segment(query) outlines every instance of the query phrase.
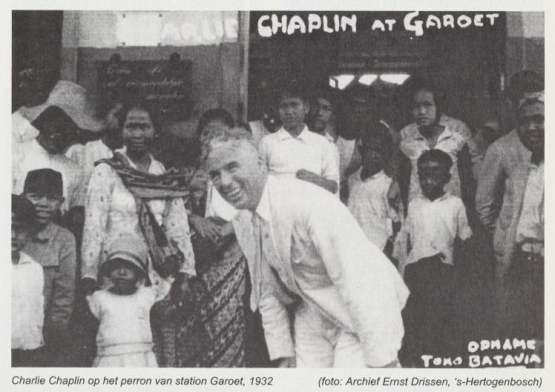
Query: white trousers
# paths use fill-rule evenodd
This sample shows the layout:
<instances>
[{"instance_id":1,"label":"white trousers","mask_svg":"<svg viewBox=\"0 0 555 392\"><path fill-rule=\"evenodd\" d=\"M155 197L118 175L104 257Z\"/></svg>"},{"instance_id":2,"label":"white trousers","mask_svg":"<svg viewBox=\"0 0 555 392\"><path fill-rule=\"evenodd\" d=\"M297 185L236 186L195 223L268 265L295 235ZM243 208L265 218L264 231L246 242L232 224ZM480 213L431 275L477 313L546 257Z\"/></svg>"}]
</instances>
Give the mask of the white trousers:
<instances>
[{"instance_id":1,"label":"white trousers","mask_svg":"<svg viewBox=\"0 0 555 392\"><path fill-rule=\"evenodd\" d=\"M360 368L367 367L364 361L362 347L357 336L336 326L323 316L318 310L307 304L303 301L295 310L294 333L296 357L296 367L313 367L324 368L328 367L345 368Z\"/></svg>"}]
</instances>

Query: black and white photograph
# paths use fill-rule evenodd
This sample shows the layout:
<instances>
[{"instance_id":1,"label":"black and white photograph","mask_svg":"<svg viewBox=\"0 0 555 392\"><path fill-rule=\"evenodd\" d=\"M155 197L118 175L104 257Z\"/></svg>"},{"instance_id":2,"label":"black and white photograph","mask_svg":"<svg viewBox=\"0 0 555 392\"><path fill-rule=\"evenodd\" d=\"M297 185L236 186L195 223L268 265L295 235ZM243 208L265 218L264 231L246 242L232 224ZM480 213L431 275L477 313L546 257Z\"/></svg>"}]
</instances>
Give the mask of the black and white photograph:
<instances>
[{"instance_id":1,"label":"black and white photograph","mask_svg":"<svg viewBox=\"0 0 555 392\"><path fill-rule=\"evenodd\" d=\"M393 10L350 9L260 10L189 11L184 3L182 10L123 9L113 10L11 8L11 303L10 387L16 391L41 385L91 388L89 373L71 372L73 378L19 368L66 368L130 368L138 378L145 368L256 368L258 378L246 373L167 373L170 386L275 389L280 368L321 369L310 388L407 387L411 390L477 390L506 387L512 390L541 390L546 365L545 266L545 11L415 10L416 4ZM133 388L152 384L125 384L123 374L106 371L106 375L123 375L114 385ZM500 368L493 380L476 381ZM324 372L325 368L343 368L345 374ZM376 368L375 374L355 369Z\"/></svg>"}]
</instances>

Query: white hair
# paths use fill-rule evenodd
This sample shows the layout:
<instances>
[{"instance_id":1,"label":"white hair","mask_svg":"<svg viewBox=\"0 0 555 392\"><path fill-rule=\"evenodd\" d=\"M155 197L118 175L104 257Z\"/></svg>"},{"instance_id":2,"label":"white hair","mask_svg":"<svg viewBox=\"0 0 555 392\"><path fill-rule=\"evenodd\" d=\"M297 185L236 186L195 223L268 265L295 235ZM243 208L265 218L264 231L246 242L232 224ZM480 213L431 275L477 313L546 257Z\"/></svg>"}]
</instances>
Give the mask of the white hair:
<instances>
[{"instance_id":1,"label":"white hair","mask_svg":"<svg viewBox=\"0 0 555 392\"><path fill-rule=\"evenodd\" d=\"M241 148L245 148L249 150L259 159L258 149L250 132L249 132L243 128L235 127L237 128L223 128L213 133L210 138L203 143L201 151L201 156L200 158L201 166L205 166L208 158L210 154L215 148L224 144L231 144L232 149L236 150Z\"/></svg>"}]
</instances>

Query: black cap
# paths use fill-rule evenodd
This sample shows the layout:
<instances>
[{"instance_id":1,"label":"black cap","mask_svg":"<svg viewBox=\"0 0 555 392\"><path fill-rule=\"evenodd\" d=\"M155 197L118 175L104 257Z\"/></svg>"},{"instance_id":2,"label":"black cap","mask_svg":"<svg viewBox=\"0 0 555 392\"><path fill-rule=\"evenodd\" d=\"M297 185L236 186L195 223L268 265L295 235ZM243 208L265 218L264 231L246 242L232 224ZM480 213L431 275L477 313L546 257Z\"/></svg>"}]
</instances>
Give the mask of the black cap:
<instances>
[{"instance_id":1,"label":"black cap","mask_svg":"<svg viewBox=\"0 0 555 392\"><path fill-rule=\"evenodd\" d=\"M23 223L27 227L34 225L35 221L35 208L32 203L22 196L18 195L12 194L12 217L19 222Z\"/></svg>"},{"instance_id":2,"label":"black cap","mask_svg":"<svg viewBox=\"0 0 555 392\"><path fill-rule=\"evenodd\" d=\"M32 170L27 174L24 185L24 193L54 194L59 196L63 196L63 184L62 175L58 172L51 169L45 169Z\"/></svg>"}]
</instances>

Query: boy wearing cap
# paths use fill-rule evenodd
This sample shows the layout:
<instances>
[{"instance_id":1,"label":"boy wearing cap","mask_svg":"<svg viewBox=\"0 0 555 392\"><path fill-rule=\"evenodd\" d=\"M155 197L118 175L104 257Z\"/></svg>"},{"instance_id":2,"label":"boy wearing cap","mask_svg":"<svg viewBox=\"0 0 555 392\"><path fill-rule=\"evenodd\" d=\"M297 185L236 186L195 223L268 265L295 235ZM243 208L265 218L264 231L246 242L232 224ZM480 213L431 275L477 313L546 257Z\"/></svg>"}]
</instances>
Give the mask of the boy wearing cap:
<instances>
[{"instance_id":1,"label":"boy wearing cap","mask_svg":"<svg viewBox=\"0 0 555 392\"><path fill-rule=\"evenodd\" d=\"M23 197L12 194L12 235L11 239L12 265L11 324L12 367L32 367L41 365L41 349L44 344L43 339L44 306L43 287L44 282L43 275L43 270L39 263L22 251L29 239L33 230L35 215L33 205Z\"/></svg>"},{"instance_id":2,"label":"boy wearing cap","mask_svg":"<svg viewBox=\"0 0 555 392\"><path fill-rule=\"evenodd\" d=\"M62 343L59 339L65 339L69 330L68 326L73 309L75 294L76 270L76 246L74 236L66 229L54 223L53 219L57 215L64 200L62 174L51 169L40 169L29 172L25 180L23 196L35 206L35 213L34 234L27 243L24 251L39 262L44 270L44 287L45 309L44 334L46 346L51 356L50 365L67 365L67 343Z\"/></svg>"}]
</instances>

